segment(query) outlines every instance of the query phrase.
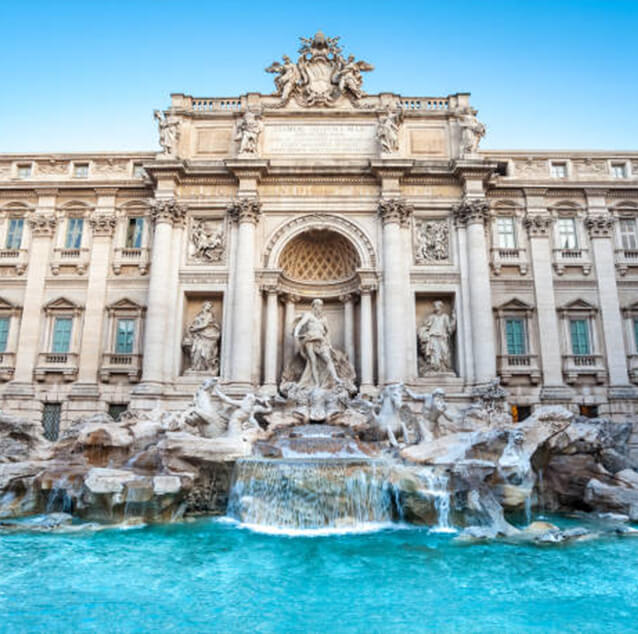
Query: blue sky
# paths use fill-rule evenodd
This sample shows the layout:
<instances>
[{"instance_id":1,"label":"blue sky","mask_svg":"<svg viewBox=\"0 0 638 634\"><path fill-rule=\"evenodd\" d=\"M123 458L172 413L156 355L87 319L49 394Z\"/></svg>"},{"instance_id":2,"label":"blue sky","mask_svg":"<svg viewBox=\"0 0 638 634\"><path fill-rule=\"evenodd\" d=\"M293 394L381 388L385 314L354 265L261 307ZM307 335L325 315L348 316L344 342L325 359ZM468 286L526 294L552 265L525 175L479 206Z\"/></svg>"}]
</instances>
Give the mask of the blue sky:
<instances>
[{"instance_id":1,"label":"blue sky","mask_svg":"<svg viewBox=\"0 0 638 634\"><path fill-rule=\"evenodd\" d=\"M310 36L320 28L328 35L340 35L345 51L374 64L377 70L367 74L364 87L368 92L391 91L410 96L435 96L468 90L488 129L483 148L570 149L638 149L638 0L570 1L523 0L362 2L349 0L312 2L128 1L0 1L0 87L0 152L55 151L150 150L157 148L152 110L168 106L171 91L203 96L234 96L250 91L272 92L272 77L262 69L283 54L295 55L299 36Z\"/></svg>"}]
</instances>

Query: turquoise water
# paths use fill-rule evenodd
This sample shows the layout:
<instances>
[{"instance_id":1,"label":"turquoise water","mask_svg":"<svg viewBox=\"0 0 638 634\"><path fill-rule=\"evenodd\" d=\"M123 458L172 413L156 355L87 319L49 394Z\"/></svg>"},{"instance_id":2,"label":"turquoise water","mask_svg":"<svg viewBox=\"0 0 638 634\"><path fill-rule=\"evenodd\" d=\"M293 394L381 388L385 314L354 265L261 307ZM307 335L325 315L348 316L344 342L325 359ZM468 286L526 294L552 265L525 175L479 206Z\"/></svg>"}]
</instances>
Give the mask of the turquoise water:
<instances>
[{"instance_id":1,"label":"turquoise water","mask_svg":"<svg viewBox=\"0 0 638 634\"><path fill-rule=\"evenodd\" d=\"M629 632L638 630L638 538L603 538L596 541L560 547L537 547L497 543L465 545L453 541L453 535L429 533L427 529L386 530L369 534L314 537L292 537L258 534L218 520L202 520L194 523L123 530L114 529L82 534L7 534L0 536L0 631L13 633L38 631L163 632L257 631L262 632L584 632Z\"/></svg>"}]
</instances>

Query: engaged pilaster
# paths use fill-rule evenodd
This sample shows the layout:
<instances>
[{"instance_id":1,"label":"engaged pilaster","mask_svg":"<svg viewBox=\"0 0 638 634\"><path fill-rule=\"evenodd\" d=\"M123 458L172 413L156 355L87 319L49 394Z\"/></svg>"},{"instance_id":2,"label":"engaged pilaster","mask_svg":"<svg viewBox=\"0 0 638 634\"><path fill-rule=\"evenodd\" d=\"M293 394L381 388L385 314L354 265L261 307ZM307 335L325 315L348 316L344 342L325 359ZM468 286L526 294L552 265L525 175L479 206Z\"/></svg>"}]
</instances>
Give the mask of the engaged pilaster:
<instances>
[{"instance_id":1,"label":"engaged pilaster","mask_svg":"<svg viewBox=\"0 0 638 634\"><path fill-rule=\"evenodd\" d=\"M378 210L383 226L383 288L384 326L385 384L401 382L405 380L407 345L405 318L408 279L406 272L405 258L401 230L402 225L408 223L414 209L401 198L380 199Z\"/></svg>"},{"instance_id":2,"label":"engaged pilaster","mask_svg":"<svg viewBox=\"0 0 638 634\"><path fill-rule=\"evenodd\" d=\"M474 370L474 378L477 383L485 383L496 376L496 356L488 257L485 233L485 225L488 215L488 202L483 198L467 198L453 208L453 212L457 224L465 226L467 239L470 311L471 311Z\"/></svg>"},{"instance_id":3,"label":"engaged pilaster","mask_svg":"<svg viewBox=\"0 0 638 634\"><path fill-rule=\"evenodd\" d=\"M238 223L236 256L236 263L232 317L232 338L231 381L247 389L252 383L253 353L253 327L255 316L255 268L254 264L255 252L255 229L261 214L261 204L256 196L247 196L236 199L227 210L232 219Z\"/></svg>"}]
</instances>

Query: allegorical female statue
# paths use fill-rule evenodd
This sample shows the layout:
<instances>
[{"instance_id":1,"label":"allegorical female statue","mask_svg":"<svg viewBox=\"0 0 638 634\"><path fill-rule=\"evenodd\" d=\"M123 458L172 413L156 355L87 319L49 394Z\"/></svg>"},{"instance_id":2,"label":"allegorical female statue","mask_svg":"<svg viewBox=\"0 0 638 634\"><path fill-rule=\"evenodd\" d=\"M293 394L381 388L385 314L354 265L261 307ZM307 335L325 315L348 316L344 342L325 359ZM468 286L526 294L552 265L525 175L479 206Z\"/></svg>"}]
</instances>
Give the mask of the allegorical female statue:
<instances>
[{"instance_id":1,"label":"allegorical female statue","mask_svg":"<svg viewBox=\"0 0 638 634\"><path fill-rule=\"evenodd\" d=\"M216 317L212 302L205 302L199 312L188 326L187 333L183 343L184 347L189 350L190 362L190 370L195 371L205 371L215 375L219 373L219 342L221 334L221 329Z\"/></svg>"},{"instance_id":2,"label":"allegorical female statue","mask_svg":"<svg viewBox=\"0 0 638 634\"><path fill-rule=\"evenodd\" d=\"M421 373L429 372L438 373L453 372L451 353L451 340L456 327L456 317L453 311L451 316L443 311L443 301L437 300L434 304L434 312L426 318L417 333L420 357L419 364Z\"/></svg>"}]
</instances>

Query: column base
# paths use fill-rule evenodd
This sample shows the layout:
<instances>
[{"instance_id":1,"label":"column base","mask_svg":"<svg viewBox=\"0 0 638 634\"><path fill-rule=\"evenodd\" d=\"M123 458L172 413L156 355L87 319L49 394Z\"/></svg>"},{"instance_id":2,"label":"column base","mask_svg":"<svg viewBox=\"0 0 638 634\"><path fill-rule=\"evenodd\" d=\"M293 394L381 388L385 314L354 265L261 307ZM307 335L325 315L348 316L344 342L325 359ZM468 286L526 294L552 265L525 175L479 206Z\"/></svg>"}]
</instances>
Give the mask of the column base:
<instances>
[{"instance_id":1,"label":"column base","mask_svg":"<svg viewBox=\"0 0 638 634\"><path fill-rule=\"evenodd\" d=\"M557 385L555 386L543 386L540 395L540 400L544 402L570 402L574 394L573 390L565 386Z\"/></svg>"},{"instance_id":2,"label":"column base","mask_svg":"<svg viewBox=\"0 0 638 634\"><path fill-rule=\"evenodd\" d=\"M27 382L12 381L7 384L2 392L2 396L7 398L28 400L35 398L35 388L33 383Z\"/></svg>"},{"instance_id":3,"label":"column base","mask_svg":"<svg viewBox=\"0 0 638 634\"><path fill-rule=\"evenodd\" d=\"M97 400L101 397L97 383L75 383L71 388L69 395L69 399L78 400Z\"/></svg>"}]
</instances>

